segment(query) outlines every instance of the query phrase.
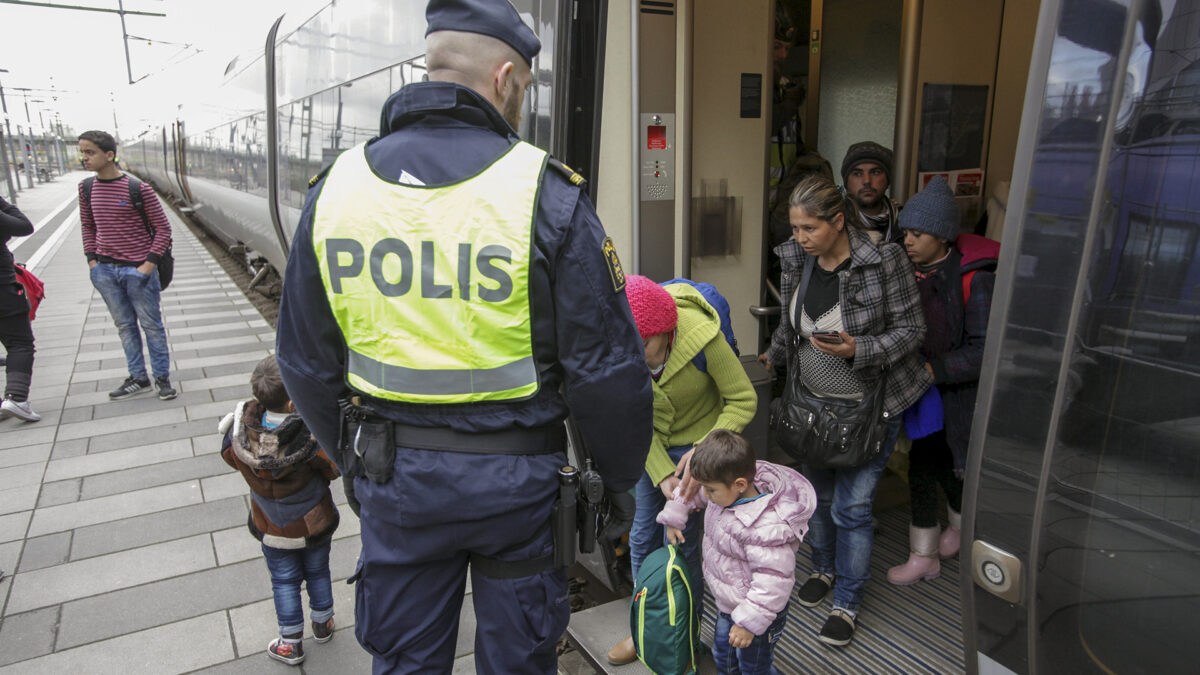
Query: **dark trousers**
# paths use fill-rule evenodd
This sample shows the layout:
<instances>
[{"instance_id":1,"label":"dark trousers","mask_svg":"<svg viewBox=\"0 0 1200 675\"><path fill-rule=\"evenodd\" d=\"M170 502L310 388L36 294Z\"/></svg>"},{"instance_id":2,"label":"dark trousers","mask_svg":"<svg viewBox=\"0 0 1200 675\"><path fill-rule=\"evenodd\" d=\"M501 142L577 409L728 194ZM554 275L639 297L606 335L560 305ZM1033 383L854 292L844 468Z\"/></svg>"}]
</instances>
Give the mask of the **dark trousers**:
<instances>
[{"instance_id":1,"label":"dark trousers","mask_svg":"<svg viewBox=\"0 0 1200 675\"><path fill-rule=\"evenodd\" d=\"M956 512L961 512L963 488L963 482L954 474L952 453L946 441L944 430L913 441L910 452L909 479L913 527L930 528L939 525L937 510L939 484L945 492L949 506Z\"/></svg>"},{"instance_id":2,"label":"dark trousers","mask_svg":"<svg viewBox=\"0 0 1200 675\"><path fill-rule=\"evenodd\" d=\"M476 622L474 646L475 671L483 675L553 675L557 670L556 644L568 625L570 607L565 569L550 569L520 578L500 579L489 577L467 562L472 553L508 561L522 561L540 557L554 550L548 522L556 495L556 469L565 462L565 455L509 456L398 449L392 479L382 486L362 477L355 479L355 493L360 502L361 550L356 577L356 638L373 658L374 675L399 675L452 672L458 647L458 628L468 574Z\"/></svg>"},{"instance_id":3,"label":"dark trousers","mask_svg":"<svg viewBox=\"0 0 1200 675\"><path fill-rule=\"evenodd\" d=\"M24 311L6 313L0 317L0 343L6 348L7 354L5 397L11 396L15 401L25 401L28 397L34 358L34 339L26 307Z\"/></svg>"}]
</instances>

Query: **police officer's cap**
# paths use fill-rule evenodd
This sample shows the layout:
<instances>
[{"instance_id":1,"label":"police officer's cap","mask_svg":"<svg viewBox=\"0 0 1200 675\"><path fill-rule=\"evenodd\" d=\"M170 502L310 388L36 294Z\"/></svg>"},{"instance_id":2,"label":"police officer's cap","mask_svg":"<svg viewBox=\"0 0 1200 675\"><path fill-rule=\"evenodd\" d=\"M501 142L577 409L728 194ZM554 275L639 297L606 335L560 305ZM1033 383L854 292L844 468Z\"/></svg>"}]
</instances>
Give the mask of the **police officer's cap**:
<instances>
[{"instance_id":1,"label":"police officer's cap","mask_svg":"<svg viewBox=\"0 0 1200 675\"><path fill-rule=\"evenodd\" d=\"M430 0L426 13L428 26L426 34L446 30L478 33L499 39L512 47L530 64L541 48L540 40L523 21L509 0Z\"/></svg>"}]
</instances>

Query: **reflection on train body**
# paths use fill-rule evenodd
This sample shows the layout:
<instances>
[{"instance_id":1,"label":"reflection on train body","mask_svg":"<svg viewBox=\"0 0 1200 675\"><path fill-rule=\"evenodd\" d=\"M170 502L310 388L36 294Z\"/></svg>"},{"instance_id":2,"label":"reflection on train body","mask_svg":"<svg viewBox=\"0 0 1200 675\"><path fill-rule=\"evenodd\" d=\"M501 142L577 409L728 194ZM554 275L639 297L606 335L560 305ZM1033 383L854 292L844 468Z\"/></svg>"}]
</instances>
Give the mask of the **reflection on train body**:
<instances>
[{"instance_id":1,"label":"reflection on train body","mask_svg":"<svg viewBox=\"0 0 1200 675\"><path fill-rule=\"evenodd\" d=\"M1164 22L1158 2L1134 3L1083 0L1063 2L1021 222L1011 293L1003 323L987 427L972 450L980 456L974 534L1026 560L1023 606L1010 605L974 589L975 649L1016 672L1186 672L1199 660L1200 595L1194 582L1200 572L1200 277L1200 138L1200 90L1192 74L1200 43L1191 27L1200 19L1200 2L1177 2ZM1071 83L1055 82L1056 67L1077 77ZM1081 62L1094 70L1081 78Z\"/></svg>"}]
</instances>

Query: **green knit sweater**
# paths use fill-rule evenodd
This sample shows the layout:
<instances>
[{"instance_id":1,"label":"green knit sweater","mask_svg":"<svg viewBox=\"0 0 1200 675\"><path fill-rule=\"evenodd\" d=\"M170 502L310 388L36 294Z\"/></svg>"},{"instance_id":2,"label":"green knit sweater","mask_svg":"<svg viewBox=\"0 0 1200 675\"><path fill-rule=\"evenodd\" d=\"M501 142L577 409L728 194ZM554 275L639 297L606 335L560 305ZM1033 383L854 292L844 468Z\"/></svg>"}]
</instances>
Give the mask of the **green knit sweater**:
<instances>
[{"instance_id":1,"label":"green knit sweater","mask_svg":"<svg viewBox=\"0 0 1200 675\"><path fill-rule=\"evenodd\" d=\"M740 361L729 346L720 330L720 317L697 290L687 284L672 284L665 287L676 301L678 316L675 340L661 377L653 383L654 401L654 433L646 464L646 472L656 485L676 470L676 466L666 452L667 448L698 443L714 429L727 429L739 433L751 421L757 409L757 395ZM691 359L702 351L706 354L707 374L696 368Z\"/></svg>"}]
</instances>

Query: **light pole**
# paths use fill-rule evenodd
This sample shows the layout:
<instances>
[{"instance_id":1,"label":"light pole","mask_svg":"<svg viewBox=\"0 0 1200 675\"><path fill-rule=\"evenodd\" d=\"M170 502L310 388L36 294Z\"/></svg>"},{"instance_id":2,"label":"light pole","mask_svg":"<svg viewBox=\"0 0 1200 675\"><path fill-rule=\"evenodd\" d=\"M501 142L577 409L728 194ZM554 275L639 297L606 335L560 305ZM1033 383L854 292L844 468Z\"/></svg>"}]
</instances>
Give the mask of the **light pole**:
<instances>
[{"instance_id":1,"label":"light pole","mask_svg":"<svg viewBox=\"0 0 1200 675\"><path fill-rule=\"evenodd\" d=\"M30 88L12 88L23 92L25 110L29 132L29 145L30 153L27 159L26 166L27 176L29 187L33 188L33 176L38 174L38 181L42 182L38 167L36 141L33 131L32 121L29 110L29 102L28 95Z\"/></svg>"},{"instance_id":2,"label":"light pole","mask_svg":"<svg viewBox=\"0 0 1200 675\"><path fill-rule=\"evenodd\" d=\"M9 160L10 141L12 137L11 130L6 103L3 93L3 86L0 82L0 106L2 106L7 135L0 140L0 159L3 163L4 171L11 202L15 205L17 201L17 194L19 187L19 178L15 186L12 177ZM8 69L0 69L0 73L8 73ZM15 159L12 164L14 170L16 164Z\"/></svg>"}]
</instances>

